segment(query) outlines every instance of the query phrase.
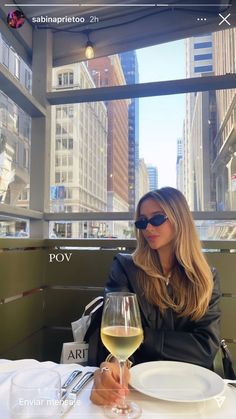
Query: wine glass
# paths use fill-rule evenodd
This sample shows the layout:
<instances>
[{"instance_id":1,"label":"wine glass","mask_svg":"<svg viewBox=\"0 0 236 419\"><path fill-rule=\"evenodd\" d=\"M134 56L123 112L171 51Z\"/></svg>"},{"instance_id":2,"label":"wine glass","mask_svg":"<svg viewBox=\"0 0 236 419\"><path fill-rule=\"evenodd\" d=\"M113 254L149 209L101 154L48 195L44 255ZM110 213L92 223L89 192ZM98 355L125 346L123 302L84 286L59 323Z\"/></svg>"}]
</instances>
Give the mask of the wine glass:
<instances>
[{"instance_id":1,"label":"wine glass","mask_svg":"<svg viewBox=\"0 0 236 419\"><path fill-rule=\"evenodd\" d=\"M139 309L136 294L125 292L113 292L106 295L103 311L101 326L101 338L103 343L112 355L118 360L120 368L120 383L122 387L124 383L124 368L126 361L137 349L143 341L143 333ZM131 419L138 418L141 414L141 408L133 402L126 400L124 395L121 404L111 407L105 406L104 410L106 415L111 418L117 418L121 417Z\"/></svg>"},{"instance_id":2,"label":"wine glass","mask_svg":"<svg viewBox=\"0 0 236 419\"><path fill-rule=\"evenodd\" d=\"M44 368L33 368L19 371L12 377L11 382L9 404L12 419L24 419L28 418L39 419L47 418L58 419L61 417L60 398L61 394L61 382L60 375L56 371Z\"/></svg>"}]
</instances>

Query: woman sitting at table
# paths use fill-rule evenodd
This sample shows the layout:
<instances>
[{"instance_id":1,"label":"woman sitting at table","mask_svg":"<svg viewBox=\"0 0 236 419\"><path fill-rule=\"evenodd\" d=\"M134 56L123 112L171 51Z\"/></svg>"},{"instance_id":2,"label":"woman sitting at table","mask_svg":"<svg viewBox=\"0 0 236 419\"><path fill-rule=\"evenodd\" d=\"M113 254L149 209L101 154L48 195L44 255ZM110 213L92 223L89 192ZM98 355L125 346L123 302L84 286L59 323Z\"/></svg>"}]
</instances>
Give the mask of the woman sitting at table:
<instances>
[{"instance_id":1,"label":"woman sitting at table","mask_svg":"<svg viewBox=\"0 0 236 419\"><path fill-rule=\"evenodd\" d=\"M142 197L137 206L135 226L137 241L137 247L132 255L124 254L118 254L114 259L106 287L106 292L114 292L127 291L136 293L139 303L144 334L144 341L131 358L134 364L151 361L162 360L188 362L212 369L213 361L220 344L220 316L219 301L220 297L219 280L215 269L209 267L202 253L201 246L186 199L180 191L170 187L165 187L161 189L149 192ZM118 400L122 392L119 382L119 368L115 359L110 357L104 362L108 352L101 342L99 329L95 326L97 322L93 322L88 332L89 340L89 364L107 367L110 371L101 368L96 372L93 388L91 394L91 400L97 404L109 404ZM126 368L126 386L130 374Z\"/></svg>"}]
</instances>

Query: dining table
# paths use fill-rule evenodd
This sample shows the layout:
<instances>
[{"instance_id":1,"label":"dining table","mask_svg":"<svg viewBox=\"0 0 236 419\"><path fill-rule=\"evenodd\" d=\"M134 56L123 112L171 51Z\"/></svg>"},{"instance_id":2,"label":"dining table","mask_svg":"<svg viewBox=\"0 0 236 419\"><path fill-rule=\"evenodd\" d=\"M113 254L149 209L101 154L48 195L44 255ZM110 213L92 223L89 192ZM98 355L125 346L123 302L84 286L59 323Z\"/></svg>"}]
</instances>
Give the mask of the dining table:
<instances>
[{"instance_id":1,"label":"dining table","mask_svg":"<svg viewBox=\"0 0 236 419\"><path fill-rule=\"evenodd\" d=\"M162 400L155 397L151 397L133 389L130 389L128 398L139 404L142 410L141 419L159 418L163 419L234 419L236 416L236 388L227 384L223 393L218 397L198 402L185 402ZM9 401L11 377L18 372L31 368L45 368L45 374L49 368L57 371L61 377L61 382L64 382L71 372L76 369L81 369L84 373L88 371L95 371L96 367L82 366L75 364L58 364L50 361L42 362L32 359L11 360L1 359L0 362L0 418L5 419L11 419L11 413L9 407ZM90 399L90 393L93 384L91 380L81 391L78 395L75 405L63 414L61 418L69 419L76 418L100 419L105 418L103 408L92 403Z\"/></svg>"}]
</instances>

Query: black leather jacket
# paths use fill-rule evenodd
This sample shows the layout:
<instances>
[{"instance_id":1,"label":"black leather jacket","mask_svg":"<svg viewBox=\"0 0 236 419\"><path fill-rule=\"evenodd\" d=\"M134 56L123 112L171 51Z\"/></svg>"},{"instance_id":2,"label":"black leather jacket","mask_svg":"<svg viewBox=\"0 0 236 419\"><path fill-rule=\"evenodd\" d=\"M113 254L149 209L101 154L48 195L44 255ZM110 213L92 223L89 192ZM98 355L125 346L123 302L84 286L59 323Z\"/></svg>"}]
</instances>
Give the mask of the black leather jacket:
<instances>
[{"instance_id":1,"label":"black leather jacket","mask_svg":"<svg viewBox=\"0 0 236 419\"><path fill-rule=\"evenodd\" d=\"M106 287L105 292L122 291L136 292L139 303L144 334L144 340L141 346L133 355L132 360L136 363L159 360L169 360L193 363L208 368L212 368L214 358L219 347L220 341L220 310L219 305L220 295L219 279L216 271L213 267L214 286L212 295L207 312L199 321L193 321L187 317L178 317L174 311L170 309L166 310L163 317L157 308L148 303L137 284L136 275L138 269L133 262L131 255L125 254L118 254L114 259ZM87 334L87 338L89 342L89 356L88 363L91 365L98 365L104 360L107 355L107 351L104 347L100 339L99 329L101 317L101 310L97 314Z\"/></svg>"}]
</instances>

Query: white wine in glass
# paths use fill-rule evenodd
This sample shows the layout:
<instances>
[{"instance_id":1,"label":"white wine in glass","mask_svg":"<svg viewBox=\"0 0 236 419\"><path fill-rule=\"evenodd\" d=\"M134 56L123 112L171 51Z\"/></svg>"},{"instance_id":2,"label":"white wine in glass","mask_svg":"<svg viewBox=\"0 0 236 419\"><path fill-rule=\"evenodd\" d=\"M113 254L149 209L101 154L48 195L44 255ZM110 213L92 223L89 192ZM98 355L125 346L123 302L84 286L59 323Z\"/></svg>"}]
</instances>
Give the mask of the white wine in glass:
<instances>
[{"instance_id":1,"label":"white wine in glass","mask_svg":"<svg viewBox=\"0 0 236 419\"><path fill-rule=\"evenodd\" d=\"M101 338L104 345L113 356L119 361L120 369L120 383L123 387L123 373L126 360L138 349L143 340L143 332L137 298L135 294L123 292L115 292L113 293L108 293L105 300L101 326ZM122 417L128 419L133 419L138 418L141 414L141 408L136 404L123 398L122 403L116 406L110 407L105 407L105 415L111 418L117 418Z\"/></svg>"},{"instance_id":2,"label":"white wine in glass","mask_svg":"<svg viewBox=\"0 0 236 419\"><path fill-rule=\"evenodd\" d=\"M127 360L136 350L142 342L143 338L143 332L140 327L124 326L109 326L101 328L101 332L102 342L113 356L115 356L118 360L123 361Z\"/></svg>"}]
</instances>

